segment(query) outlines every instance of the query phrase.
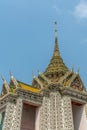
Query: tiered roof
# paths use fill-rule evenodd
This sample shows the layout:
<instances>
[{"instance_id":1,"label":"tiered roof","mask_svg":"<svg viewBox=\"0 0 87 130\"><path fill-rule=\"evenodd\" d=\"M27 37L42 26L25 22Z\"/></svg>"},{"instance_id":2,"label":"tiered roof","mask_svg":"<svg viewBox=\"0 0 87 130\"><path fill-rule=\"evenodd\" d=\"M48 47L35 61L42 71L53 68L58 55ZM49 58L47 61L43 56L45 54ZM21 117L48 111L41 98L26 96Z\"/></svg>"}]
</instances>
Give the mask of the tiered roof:
<instances>
[{"instance_id":1,"label":"tiered roof","mask_svg":"<svg viewBox=\"0 0 87 130\"><path fill-rule=\"evenodd\" d=\"M65 65L62 58L61 58L58 46L58 40L56 36L55 41L55 45L53 55L51 60L47 68L44 73L45 76L48 76L55 73L59 74L63 74L64 75L68 70L67 66Z\"/></svg>"}]
</instances>

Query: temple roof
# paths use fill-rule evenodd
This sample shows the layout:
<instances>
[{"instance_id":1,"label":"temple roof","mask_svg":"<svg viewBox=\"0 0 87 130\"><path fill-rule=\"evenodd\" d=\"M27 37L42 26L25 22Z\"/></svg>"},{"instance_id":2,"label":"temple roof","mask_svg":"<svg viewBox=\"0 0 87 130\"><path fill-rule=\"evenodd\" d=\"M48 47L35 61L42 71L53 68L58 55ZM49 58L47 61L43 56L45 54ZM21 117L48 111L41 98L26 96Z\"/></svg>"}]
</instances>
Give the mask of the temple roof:
<instances>
[{"instance_id":1,"label":"temple roof","mask_svg":"<svg viewBox=\"0 0 87 130\"><path fill-rule=\"evenodd\" d=\"M39 93L40 91L40 89L32 87L32 86L24 83L20 81L17 81L19 86L20 87L25 90L30 91L35 93Z\"/></svg>"},{"instance_id":2,"label":"temple roof","mask_svg":"<svg viewBox=\"0 0 87 130\"><path fill-rule=\"evenodd\" d=\"M41 89L40 88L36 88L28 84L27 84L15 79L12 74L10 78L10 83L9 84L5 81L7 80L4 80L2 88L2 91L0 97L2 97L7 94L9 93L13 93L14 95L15 91L16 90L19 88L23 89L24 91L28 91L32 93L38 93L36 94L40 93Z\"/></svg>"},{"instance_id":3,"label":"temple roof","mask_svg":"<svg viewBox=\"0 0 87 130\"><path fill-rule=\"evenodd\" d=\"M47 76L51 74L57 73L60 74L60 73L65 74L68 70L67 66L65 65L62 58L61 58L58 46L58 40L56 36L55 41L55 43L53 55L51 60L49 64L44 73L45 76Z\"/></svg>"},{"instance_id":4,"label":"temple roof","mask_svg":"<svg viewBox=\"0 0 87 130\"><path fill-rule=\"evenodd\" d=\"M55 39L55 43L54 48L53 55L51 59L49 64L46 69L43 73L39 73L38 76L39 77L34 77L32 82L32 86L24 83L15 79L12 74L11 72L10 75L10 81L9 85L3 77L2 78L3 82L4 80L3 84L1 96L2 96L9 93L10 92L15 93L18 88L24 89L22 90L24 91L29 91L33 93L41 93L46 87L48 91L49 86L51 86L55 84L55 86L61 87L63 88L67 88L80 92L85 93L83 92L87 92L86 91L85 87L80 77L79 73L74 73L73 70L69 70L68 68L63 61L63 60L60 54L58 44L58 40L57 35L56 33ZM57 32L57 30L54 31Z\"/></svg>"}]
</instances>

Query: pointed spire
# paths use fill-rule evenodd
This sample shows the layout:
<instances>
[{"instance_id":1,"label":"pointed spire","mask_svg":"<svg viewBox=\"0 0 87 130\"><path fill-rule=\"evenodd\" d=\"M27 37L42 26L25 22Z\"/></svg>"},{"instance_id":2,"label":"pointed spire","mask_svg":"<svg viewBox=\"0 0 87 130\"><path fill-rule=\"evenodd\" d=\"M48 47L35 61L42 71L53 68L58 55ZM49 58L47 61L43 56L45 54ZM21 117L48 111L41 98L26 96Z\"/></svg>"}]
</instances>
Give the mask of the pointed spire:
<instances>
[{"instance_id":1,"label":"pointed spire","mask_svg":"<svg viewBox=\"0 0 87 130\"><path fill-rule=\"evenodd\" d=\"M57 31L58 27L57 28L58 25L56 20L54 24L55 24L55 35L56 39L58 35L58 29Z\"/></svg>"},{"instance_id":2,"label":"pointed spire","mask_svg":"<svg viewBox=\"0 0 87 130\"><path fill-rule=\"evenodd\" d=\"M1 94L4 95L8 93L9 93L9 91L10 89L8 84L2 75L1 76L1 77L3 81L3 86Z\"/></svg>"},{"instance_id":3,"label":"pointed spire","mask_svg":"<svg viewBox=\"0 0 87 130\"><path fill-rule=\"evenodd\" d=\"M4 83L6 81L2 75L1 74L1 78L3 81Z\"/></svg>"},{"instance_id":4,"label":"pointed spire","mask_svg":"<svg viewBox=\"0 0 87 130\"><path fill-rule=\"evenodd\" d=\"M12 74L11 70L10 73L10 85L13 85L15 89L16 87L17 89L18 83L17 81Z\"/></svg>"},{"instance_id":5,"label":"pointed spire","mask_svg":"<svg viewBox=\"0 0 87 130\"><path fill-rule=\"evenodd\" d=\"M38 75L42 74L41 73L39 69L38 70Z\"/></svg>"},{"instance_id":6,"label":"pointed spire","mask_svg":"<svg viewBox=\"0 0 87 130\"><path fill-rule=\"evenodd\" d=\"M60 56L60 53L58 47L58 40L56 36L55 41L55 45L54 49L53 56Z\"/></svg>"},{"instance_id":7,"label":"pointed spire","mask_svg":"<svg viewBox=\"0 0 87 130\"><path fill-rule=\"evenodd\" d=\"M55 20L55 45L54 49L53 56L59 56L60 54L58 46L58 33L57 26L57 22Z\"/></svg>"},{"instance_id":8,"label":"pointed spire","mask_svg":"<svg viewBox=\"0 0 87 130\"><path fill-rule=\"evenodd\" d=\"M79 66L78 69L76 72L76 74L79 74L80 68Z\"/></svg>"},{"instance_id":9,"label":"pointed spire","mask_svg":"<svg viewBox=\"0 0 87 130\"><path fill-rule=\"evenodd\" d=\"M12 71L10 71L10 78L13 78Z\"/></svg>"},{"instance_id":10,"label":"pointed spire","mask_svg":"<svg viewBox=\"0 0 87 130\"><path fill-rule=\"evenodd\" d=\"M8 84L7 83L3 76L1 74L1 79L2 79L4 84Z\"/></svg>"},{"instance_id":11,"label":"pointed spire","mask_svg":"<svg viewBox=\"0 0 87 130\"><path fill-rule=\"evenodd\" d=\"M72 72L74 72L74 65L72 65Z\"/></svg>"},{"instance_id":12,"label":"pointed spire","mask_svg":"<svg viewBox=\"0 0 87 130\"><path fill-rule=\"evenodd\" d=\"M32 71L32 77L35 78L37 76L34 75L34 71Z\"/></svg>"},{"instance_id":13,"label":"pointed spire","mask_svg":"<svg viewBox=\"0 0 87 130\"><path fill-rule=\"evenodd\" d=\"M65 74L68 70L67 66L65 65L62 58L61 57L58 46L58 35L57 26L57 22L55 22L55 43L53 55L49 65L48 66L45 72L43 73L46 75L57 73Z\"/></svg>"},{"instance_id":14,"label":"pointed spire","mask_svg":"<svg viewBox=\"0 0 87 130\"><path fill-rule=\"evenodd\" d=\"M79 73L80 69L80 67L79 65L77 72Z\"/></svg>"}]
</instances>

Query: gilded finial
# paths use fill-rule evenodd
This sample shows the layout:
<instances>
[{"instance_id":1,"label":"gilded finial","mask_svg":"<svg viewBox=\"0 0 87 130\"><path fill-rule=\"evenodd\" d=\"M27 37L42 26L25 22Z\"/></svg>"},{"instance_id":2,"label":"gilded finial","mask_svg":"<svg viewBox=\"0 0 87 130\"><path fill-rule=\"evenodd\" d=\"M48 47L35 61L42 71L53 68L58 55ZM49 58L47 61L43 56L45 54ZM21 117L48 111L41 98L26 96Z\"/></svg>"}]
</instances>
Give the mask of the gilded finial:
<instances>
[{"instance_id":1,"label":"gilded finial","mask_svg":"<svg viewBox=\"0 0 87 130\"><path fill-rule=\"evenodd\" d=\"M10 78L13 78L12 71L10 71Z\"/></svg>"},{"instance_id":2,"label":"gilded finial","mask_svg":"<svg viewBox=\"0 0 87 130\"><path fill-rule=\"evenodd\" d=\"M1 78L4 82L6 80L4 78L1 74Z\"/></svg>"},{"instance_id":3,"label":"gilded finial","mask_svg":"<svg viewBox=\"0 0 87 130\"><path fill-rule=\"evenodd\" d=\"M79 66L77 71L79 74L80 68Z\"/></svg>"},{"instance_id":4,"label":"gilded finial","mask_svg":"<svg viewBox=\"0 0 87 130\"><path fill-rule=\"evenodd\" d=\"M80 67L78 67L78 71L77 69L76 74L78 74L80 70Z\"/></svg>"},{"instance_id":5,"label":"gilded finial","mask_svg":"<svg viewBox=\"0 0 87 130\"><path fill-rule=\"evenodd\" d=\"M56 20L54 24L55 24L55 36L57 39L58 33L58 25Z\"/></svg>"},{"instance_id":6,"label":"gilded finial","mask_svg":"<svg viewBox=\"0 0 87 130\"><path fill-rule=\"evenodd\" d=\"M41 74L39 68L38 70L38 74Z\"/></svg>"},{"instance_id":7,"label":"gilded finial","mask_svg":"<svg viewBox=\"0 0 87 130\"><path fill-rule=\"evenodd\" d=\"M34 72L32 70L32 77L35 78Z\"/></svg>"},{"instance_id":8,"label":"gilded finial","mask_svg":"<svg viewBox=\"0 0 87 130\"><path fill-rule=\"evenodd\" d=\"M74 65L72 65L72 72L74 72Z\"/></svg>"},{"instance_id":9,"label":"gilded finial","mask_svg":"<svg viewBox=\"0 0 87 130\"><path fill-rule=\"evenodd\" d=\"M59 56L60 55L58 45L58 33L57 26L57 22L55 20L55 44L54 51L53 55L55 56Z\"/></svg>"},{"instance_id":10,"label":"gilded finial","mask_svg":"<svg viewBox=\"0 0 87 130\"><path fill-rule=\"evenodd\" d=\"M55 26L55 43L58 44L58 26L57 21L54 22Z\"/></svg>"}]
</instances>

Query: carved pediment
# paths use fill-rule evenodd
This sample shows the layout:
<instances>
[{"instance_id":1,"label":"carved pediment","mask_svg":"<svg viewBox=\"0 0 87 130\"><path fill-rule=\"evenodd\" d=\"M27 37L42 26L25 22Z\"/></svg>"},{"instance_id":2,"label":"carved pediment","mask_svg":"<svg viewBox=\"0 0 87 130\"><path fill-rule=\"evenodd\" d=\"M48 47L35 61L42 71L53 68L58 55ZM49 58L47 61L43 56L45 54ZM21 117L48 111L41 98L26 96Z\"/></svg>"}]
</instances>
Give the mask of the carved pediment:
<instances>
[{"instance_id":1,"label":"carved pediment","mask_svg":"<svg viewBox=\"0 0 87 130\"><path fill-rule=\"evenodd\" d=\"M78 90L79 91L86 91L86 90L82 81L79 75L75 77L71 83L70 86L71 87L74 89Z\"/></svg>"}]
</instances>

